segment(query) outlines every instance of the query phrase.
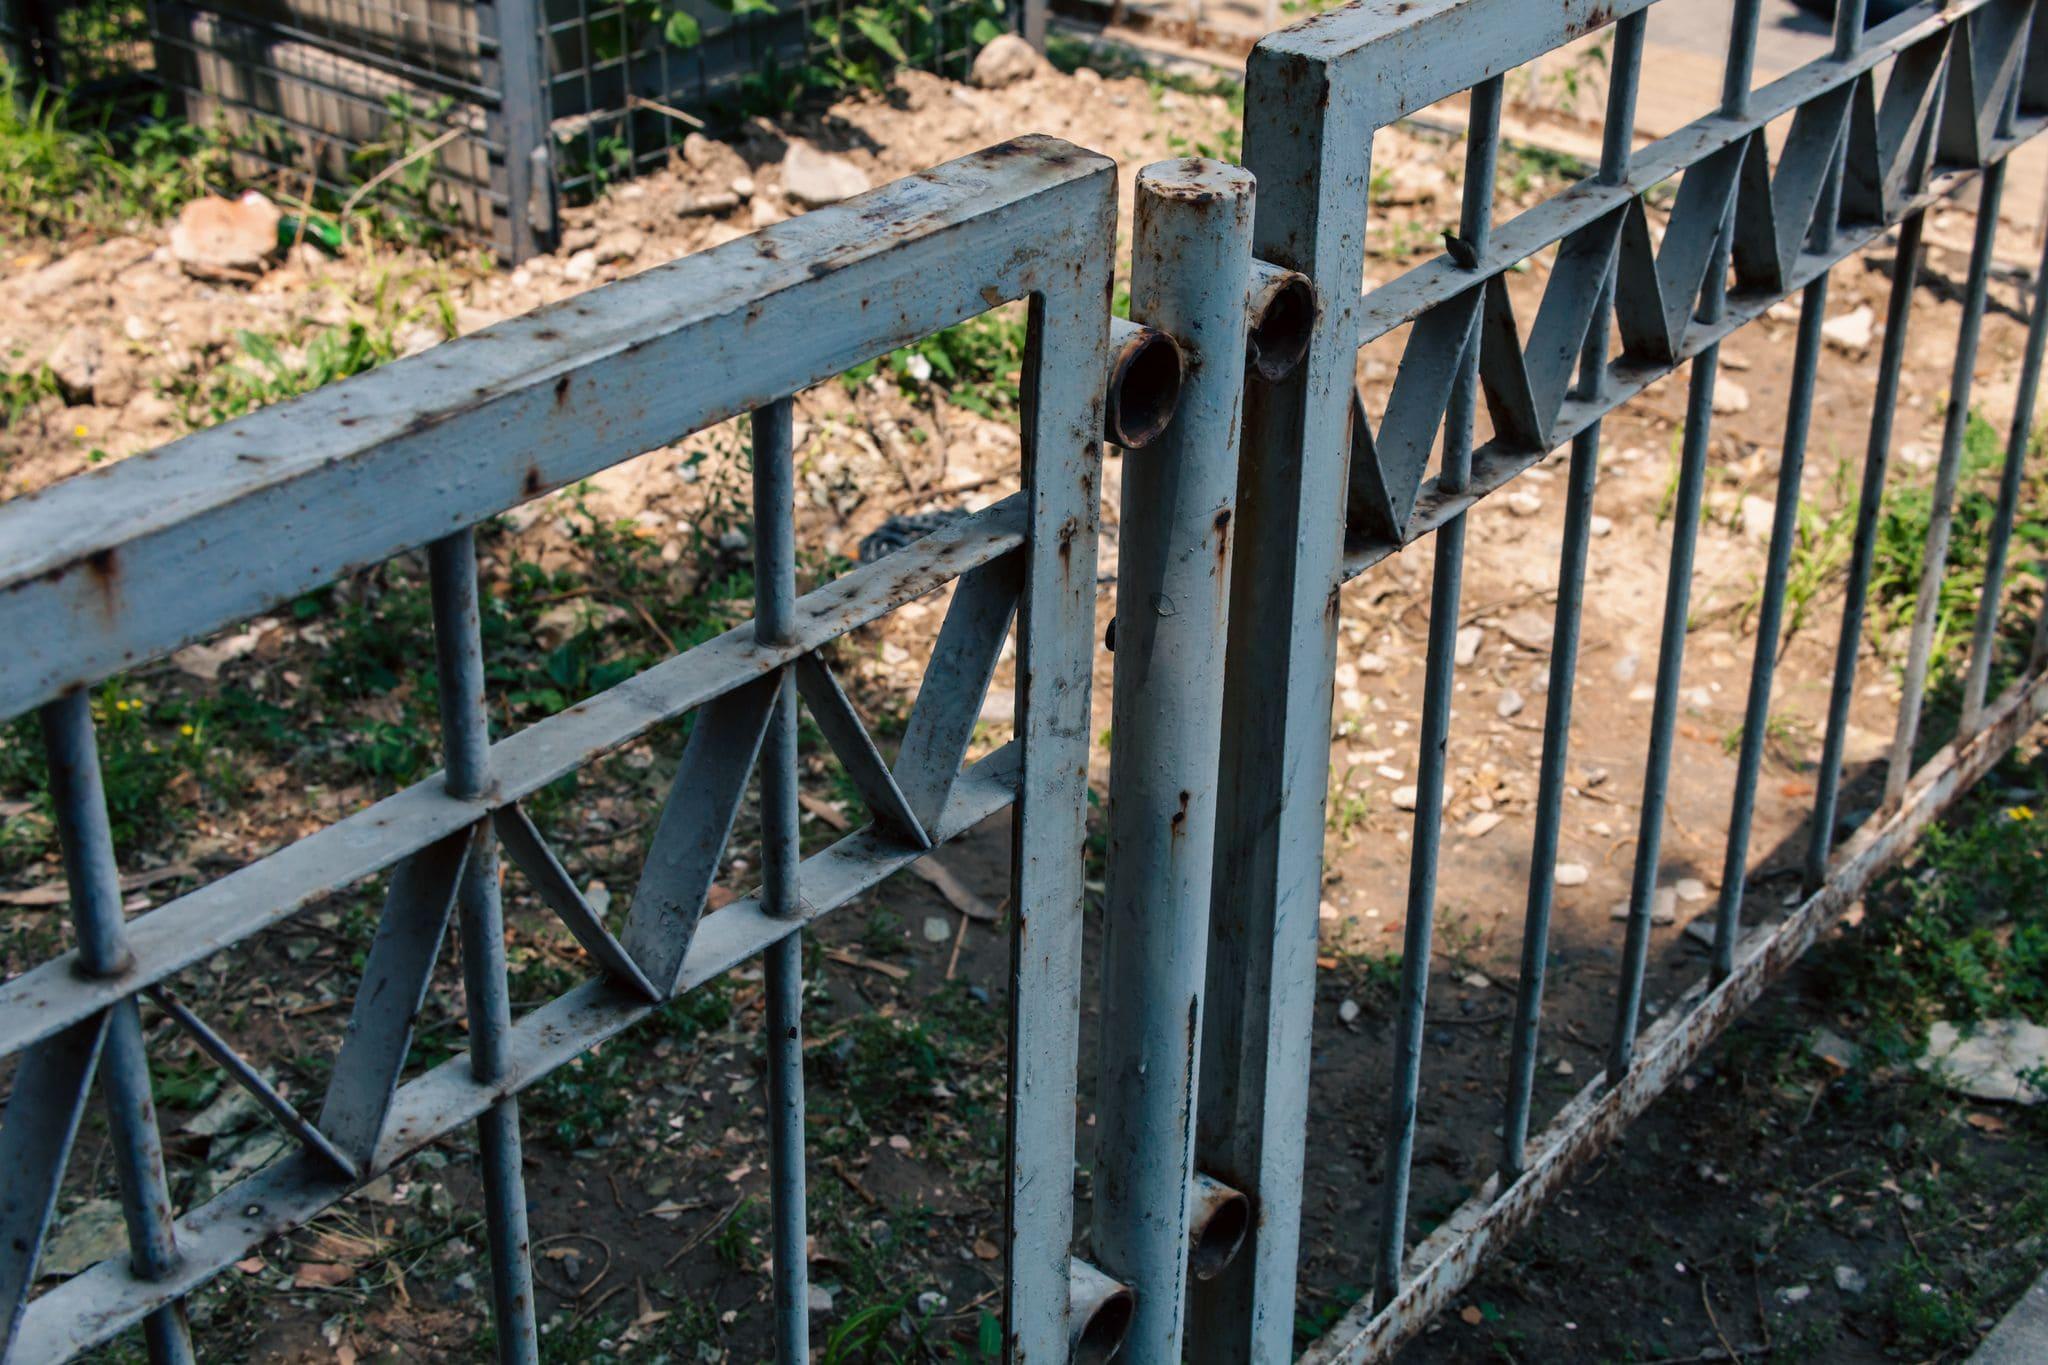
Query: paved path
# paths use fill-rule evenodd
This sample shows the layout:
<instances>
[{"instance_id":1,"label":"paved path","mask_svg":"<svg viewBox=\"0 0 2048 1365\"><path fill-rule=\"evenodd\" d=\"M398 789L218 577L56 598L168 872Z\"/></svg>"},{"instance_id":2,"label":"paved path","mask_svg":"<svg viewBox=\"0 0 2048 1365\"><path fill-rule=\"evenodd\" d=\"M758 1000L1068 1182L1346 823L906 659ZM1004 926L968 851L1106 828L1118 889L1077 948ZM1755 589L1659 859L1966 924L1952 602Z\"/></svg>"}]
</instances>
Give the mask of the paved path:
<instances>
[{"instance_id":1,"label":"paved path","mask_svg":"<svg viewBox=\"0 0 2048 1365\"><path fill-rule=\"evenodd\" d=\"M2048 1275L2044 1275L2010 1311L2002 1322L1969 1358L1968 1365L2040 1365L2048 1360Z\"/></svg>"}]
</instances>

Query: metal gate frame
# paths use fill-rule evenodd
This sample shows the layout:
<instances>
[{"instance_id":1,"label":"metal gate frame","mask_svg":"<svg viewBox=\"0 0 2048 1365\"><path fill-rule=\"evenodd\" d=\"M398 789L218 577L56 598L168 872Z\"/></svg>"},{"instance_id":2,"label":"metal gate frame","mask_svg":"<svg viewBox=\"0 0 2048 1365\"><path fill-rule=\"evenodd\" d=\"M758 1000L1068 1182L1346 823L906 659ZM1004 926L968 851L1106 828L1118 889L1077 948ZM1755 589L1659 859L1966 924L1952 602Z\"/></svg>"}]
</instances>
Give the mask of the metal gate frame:
<instances>
[{"instance_id":1,"label":"metal gate frame","mask_svg":"<svg viewBox=\"0 0 2048 1365\"><path fill-rule=\"evenodd\" d=\"M480 1124L500 1358L533 1361L537 1350L516 1107L518 1091L713 975L765 954L770 1032L777 1359L808 1360L800 1019L800 930L948 838L1009 807L1015 821L1005 1288L1007 1349L1020 1361L1067 1357L1071 1294L1090 1295L1070 1330L1119 1330L1129 1297L1069 1258L1095 554L1116 219L1114 163L1048 137L1011 142L0 507L0 716L41 708L78 948L0 985L0 1053L22 1056L0 1131L0 1360L58 1361L144 1321L153 1360L191 1359L182 1300L235 1261L461 1125ZM124 923L87 699L87 686L343 575L423 545L431 565L446 769L233 873ZM695 429L753 413L757 618L546 720L493 742L486 727L473 525ZM1023 491L882 561L795 595L789 394L1016 298L1029 300ZM323 1108L302 1113L167 989L173 975L293 915L323 894L390 870L389 892ZM696 719L624 928L616 938L563 871L518 803L555 779L687 713ZM297 1138L297 1150L181 1216L170 1207L138 1009L147 995ZM956 589L895 765L886 766L817 651L948 582ZM29 1301L37 1256L95 1075L106 1100L132 1247ZM587 949L597 976L514 1022L507 997L496 858L500 846ZM873 823L798 862L794 702L800 689L867 802ZM401 1084L412 1021L459 906L473 1050ZM1120 323L1111 435L1134 445L1171 413L1178 361L1158 336ZM766 881L760 894L702 913L759 751ZM1016 740L963 770L962 761L1013 620L1018 654Z\"/></svg>"},{"instance_id":2,"label":"metal gate frame","mask_svg":"<svg viewBox=\"0 0 2048 1365\"><path fill-rule=\"evenodd\" d=\"M2048 125L2048 29L2033 0L1963 0L1923 5L1865 32L1862 0L1841 0L1833 54L1752 91L1759 0L1738 0L1722 109L1642 149L1631 145L1647 0L1371 0L1266 38L1250 57L1245 162L1260 180L1256 254L1309 276L1324 304L1306 362L1288 381L1248 388L1231 621L1197 1162L1250 1197L1258 1213L1251 1249L1191 1303L1190 1358L1217 1365L1288 1360L1293 1330L1332 693L1342 586L1404 546L1434 534L1435 568L1382 1216L1374 1291L1302 1357L1315 1365L1383 1358L1427 1322L1578 1165L1647 1105L1952 801L2048 710L2041 657L2000 698L1986 703L1992 649L2048 314L2037 293L1957 740L1911 773L2006 155ZM1501 1172L1412 1252L1405 1235L1466 511L1567 442L1573 452ZM1528 1141L1531 1092L1601 417L1687 364L1691 388L1634 889L1609 1067ZM1797 289L1804 299L1711 976L1637 1035L1719 340ZM1896 229L1901 242L1837 668L1804 902L1779 924L1740 932L1747 850L1831 266ZM1981 176L1980 216L1891 774L1888 805L1838 849L1831 848L1846 723L1924 210ZM1618 26L1603 157L1598 174L1493 230L1491 213L1503 73L1610 23ZM1459 260L1445 254L1361 296L1373 133L1461 90L1472 94ZM1413 323L1390 399L1375 424L1353 387L1359 347ZM1553 243L1560 248L1545 302L1532 320L1515 319L1502 274ZM1684 174L1661 251L1648 233L1643 194ZM1784 155L1771 166L1764 126L1793 117ZM1497 435L1473 449L1474 416L1483 399ZM1423 479L1440 430L1441 471Z\"/></svg>"}]
</instances>

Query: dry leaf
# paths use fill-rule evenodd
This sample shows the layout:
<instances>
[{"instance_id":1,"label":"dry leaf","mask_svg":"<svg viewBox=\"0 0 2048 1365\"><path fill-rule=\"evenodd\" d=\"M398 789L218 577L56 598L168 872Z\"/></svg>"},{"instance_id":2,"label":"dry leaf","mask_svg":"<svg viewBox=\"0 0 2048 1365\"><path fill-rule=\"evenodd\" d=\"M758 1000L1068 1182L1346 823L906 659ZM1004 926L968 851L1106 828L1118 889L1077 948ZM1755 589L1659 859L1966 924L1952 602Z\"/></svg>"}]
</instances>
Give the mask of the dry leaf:
<instances>
[{"instance_id":1,"label":"dry leaf","mask_svg":"<svg viewBox=\"0 0 2048 1365\"><path fill-rule=\"evenodd\" d=\"M996 1245L984 1238L979 1237L974 1240L972 1247L973 1254L979 1259L985 1261L993 1261L999 1258L1001 1254L1000 1250Z\"/></svg>"},{"instance_id":2,"label":"dry leaf","mask_svg":"<svg viewBox=\"0 0 2048 1365\"><path fill-rule=\"evenodd\" d=\"M1484 1320L1482 1312L1475 1306L1469 1305L1461 1310L1459 1315L1462 1321L1471 1326L1481 1325Z\"/></svg>"},{"instance_id":3,"label":"dry leaf","mask_svg":"<svg viewBox=\"0 0 2048 1365\"><path fill-rule=\"evenodd\" d=\"M1980 1112L1972 1112L1966 1116L1966 1121L1970 1126L1987 1133L2000 1133L2006 1130L2007 1124L2001 1119L1991 1114Z\"/></svg>"},{"instance_id":4,"label":"dry leaf","mask_svg":"<svg viewBox=\"0 0 2048 1365\"><path fill-rule=\"evenodd\" d=\"M346 1283L352 1278L353 1271L350 1266L329 1262L305 1262L297 1266L294 1281L296 1286L302 1288L325 1287L337 1287Z\"/></svg>"}]
</instances>

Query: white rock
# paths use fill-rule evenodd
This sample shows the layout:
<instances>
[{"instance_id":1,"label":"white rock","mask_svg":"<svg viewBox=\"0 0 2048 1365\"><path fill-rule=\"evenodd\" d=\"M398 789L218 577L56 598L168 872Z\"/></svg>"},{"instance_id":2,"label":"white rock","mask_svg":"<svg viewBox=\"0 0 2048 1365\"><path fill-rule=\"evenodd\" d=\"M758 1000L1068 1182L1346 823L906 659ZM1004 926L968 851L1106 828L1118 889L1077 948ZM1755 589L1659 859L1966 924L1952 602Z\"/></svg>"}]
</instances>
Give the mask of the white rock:
<instances>
[{"instance_id":1,"label":"white rock","mask_svg":"<svg viewBox=\"0 0 2048 1365\"><path fill-rule=\"evenodd\" d=\"M767 196L753 198L750 203L749 217L754 229L763 228L786 220L788 215Z\"/></svg>"},{"instance_id":2,"label":"white rock","mask_svg":"<svg viewBox=\"0 0 2048 1365\"><path fill-rule=\"evenodd\" d=\"M561 273L564 281L574 284L588 283L594 278L598 265L596 253L592 248L585 248L572 254L563 264Z\"/></svg>"},{"instance_id":3,"label":"white rock","mask_svg":"<svg viewBox=\"0 0 2048 1365\"><path fill-rule=\"evenodd\" d=\"M1561 862L1556 865L1554 871L1554 880L1558 886L1571 887L1583 885L1589 880L1590 874L1589 870L1584 864Z\"/></svg>"},{"instance_id":4,"label":"white rock","mask_svg":"<svg viewBox=\"0 0 2048 1365\"><path fill-rule=\"evenodd\" d=\"M1413 811L1416 807L1418 797L1417 788L1411 785L1396 788L1392 793L1391 798L1392 804L1398 809L1406 811Z\"/></svg>"},{"instance_id":5,"label":"white rock","mask_svg":"<svg viewBox=\"0 0 2048 1365\"><path fill-rule=\"evenodd\" d=\"M1640 666L1640 657L1633 652L1627 652L1616 658L1610 668L1610 674L1616 681L1625 682L1632 681L1636 675Z\"/></svg>"},{"instance_id":6,"label":"white rock","mask_svg":"<svg viewBox=\"0 0 2048 1365\"><path fill-rule=\"evenodd\" d=\"M756 193L756 183L751 175L740 175L732 178L729 184L730 193L740 199L749 199Z\"/></svg>"},{"instance_id":7,"label":"white rock","mask_svg":"<svg viewBox=\"0 0 2048 1365\"><path fill-rule=\"evenodd\" d=\"M1854 1267L1847 1265L1837 1265L1834 1269L1834 1279L1838 1289L1847 1294L1861 1294L1868 1288L1867 1277ZM1870 311L1866 308L1860 311L1867 313Z\"/></svg>"},{"instance_id":8,"label":"white rock","mask_svg":"<svg viewBox=\"0 0 2048 1365\"><path fill-rule=\"evenodd\" d=\"M1521 490L1510 494L1507 499L1507 505L1511 513L1518 517L1532 517L1541 513L1543 505L1541 497L1533 491Z\"/></svg>"},{"instance_id":9,"label":"white rock","mask_svg":"<svg viewBox=\"0 0 2048 1365\"><path fill-rule=\"evenodd\" d=\"M938 943L948 942L953 935L953 928L944 916L932 915L924 918L921 928L923 937L927 942Z\"/></svg>"},{"instance_id":10,"label":"white rock","mask_svg":"<svg viewBox=\"0 0 2048 1365\"><path fill-rule=\"evenodd\" d=\"M1454 662L1459 667L1468 666L1475 660L1479 649L1484 639L1484 628L1475 625L1461 628L1456 635Z\"/></svg>"},{"instance_id":11,"label":"white rock","mask_svg":"<svg viewBox=\"0 0 2048 1365\"><path fill-rule=\"evenodd\" d=\"M1379 675L1388 672L1388 662L1382 655L1369 651L1359 656L1356 666L1359 673L1365 675Z\"/></svg>"},{"instance_id":12,"label":"white rock","mask_svg":"<svg viewBox=\"0 0 2048 1365\"><path fill-rule=\"evenodd\" d=\"M1345 998L1338 1007L1338 1017L1341 1022L1347 1025L1354 1022L1360 1017L1361 1008L1355 999Z\"/></svg>"},{"instance_id":13,"label":"white rock","mask_svg":"<svg viewBox=\"0 0 2048 1365\"><path fill-rule=\"evenodd\" d=\"M1614 524L1613 519L1601 514L1594 514L1590 520L1589 528L1592 536L1598 538L1603 538L1611 534Z\"/></svg>"},{"instance_id":14,"label":"white rock","mask_svg":"<svg viewBox=\"0 0 2048 1365\"><path fill-rule=\"evenodd\" d=\"M782 164L785 194L797 203L810 207L827 205L864 192L872 186L867 174L846 158L822 151L806 142L796 140L791 142Z\"/></svg>"},{"instance_id":15,"label":"white rock","mask_svg":"<svg viewBox=\"0 0 2048 1365\"><path fill-rule=\"evenodd\" d=\"M1497 812L1489 811L1476 814L1464 824L1460 832L1467 838L1477 838L1482 837L1504 822L1504 816Z\"/></svg>"},{"instance_id":16,"label":"white rock","mask_svg":"<svg viewBox=\"0 0 2048 1365\"><path fill-rule=\"evenodd\" d=\"M1674 883L1672 888L1677 898L1689 903L1696 903L1706 900L1708 893L1705 884L1698 878L1681 878Z\"/></svg>"},{"instance_id":17,"label":"white rock","mask_svg":"<svg viewBox=\"0 0 2048 1365\"><path fill-rule=\"evenodd\" d=\"M1502 691L1496 703L1497 714L1503 718L1510 718L1520 713L1524 708L1525 702L1520 692L1510 686Z\"/></svg>"},{"instance_id":18,"label":"white rock","mask_svg":"<svg viewBox=\"0 0 2048 1365\"><path fill-rule=\"evenodd\" d=\"M1745 387L1723 375L1718 381L1711 409L1715 415L1733 415L1745 412L1750 408L1751 399Z\"/></svg>"},{"instance_id":19,"label":"white rock","mask_svg":"<svg viewBox=\"0 0 2048 1365\"><path fill-rule=\"evenodd\" d=\"M1760 543L1767 541L1771 531L1775 510L1773 501L1754 494L1746 494L1742 498L1738 520L1742 534L1752 541Z\"/></svg>"},{"instance_id":20,"label":"white rock","mask_svg":"<svg viewBox=\"0 0 2048 1365\"><path fill-rule=\"evenodd\" d=\"M987 89L1001 88L1033 78L1050 68L1044 57L1019 35L1004 34L995 38L978 53L971 67L970 78L972 85Z\"/></svg>"},{"instance_id":21,"label":"white rock","mask_svg":"<svg viewBox=\"0 0 2048 1365\"><path fill-rule=\"evenodd\" d=\"M2037 1083L2048 1064L2048 1028L2017 1018L1978 1021L1967 1037L1953 1022L1937 1020L1930 1029L1925 1050L1915 1064L1918 1069L1932 1073L1949 1090L1978 1099L2015 1102L2031 1106L2048 1098Z\"/></svg>"},{"instance_id":22,"label":"white rock","mask_svg":"<svg viewBox=\"0 0 2048 1365\"><path fill-rule=\"evenodd\" d=\"M1543 614L1526 608L1514 613L1501 623L1502 633L1516 645L1534 652L1548 651L1554 638L1554 620Z\"/></svg>"},{"instance_id":23,"label":"white rock","mask_svg":"<svg viewBox=\"0 0 2048 1365\"><path fill-rule=\"evenodd\" d=\"M1576 1072L1572 1063L1568 1059L1559 1058L1555 1066L1555 1074L1562 1076L1571 1076Z\"/></svg>"},{"instance_id":24,"label":"white rock","mask_svg":"<svg viewBox=\"0 0 2048 1365\"><path fill-rule=\"evenodd\" d=\"M1823 338L1830 345L1853 357L1861 357L1869 348L1874 338L1875 316L1873 309L1867 303L1851 312L1827 320L1822 327Z\"/></svg>"},{"instance_id":25,"label":"white rock","mask_svg":"<svg viewBox=\"0 0 2048 1365\"><path fill-rule=\"evenodd\" d=\"M1490 989L1494 984L1492 980L1484 974L1476 971L1468 973L1461 977L1461 983L1469 988L1481 990Z\"/></svg>"},{"instance_id":26,"label":"white rock","mask_svg":"<svg viewBox=\"0 0 2048 1365\"><path fill-rule=\"evenodd\" d=\"M1658 888L1653 897L1651 919L1652 925L1670 925L1677 921L1677 894L1673 888Z\"/></svg>"},{"instance_id":27,"label":"white rock","mask_svg":"<svg viewBox=\"0 0 2048 1365\"><path fill-rule=\"evenodd\" d=\"M1797 1284L1783 1287L1775 1291L1775 1296L1779 1302L1789 1305L1801 1302L1808 1298L1812 1292L1810 1287L1802 1284Z\"/></svg>"}]
</instances>

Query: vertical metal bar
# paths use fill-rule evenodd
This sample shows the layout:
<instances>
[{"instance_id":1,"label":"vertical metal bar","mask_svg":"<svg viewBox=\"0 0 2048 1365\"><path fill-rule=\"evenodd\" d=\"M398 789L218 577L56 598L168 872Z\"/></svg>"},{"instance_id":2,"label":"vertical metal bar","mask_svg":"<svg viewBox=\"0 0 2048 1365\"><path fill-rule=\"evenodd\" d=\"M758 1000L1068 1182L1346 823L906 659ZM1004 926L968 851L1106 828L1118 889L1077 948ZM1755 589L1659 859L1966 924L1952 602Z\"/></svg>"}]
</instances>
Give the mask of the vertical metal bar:
<instances>
[{"instance_id":1,"label":"vertical metal bar","mask_svg":"<svg viewBox=\"0 0 2048 1365\"><path fill-rule=\"evenodd\" d=\"M1009 1007L1005 1270L1005 1359L1057 1362L1068 1356L1083 895L1080 849L1085 833L1092 666L1095 652L1096 548L1104 388L1108 359L1108 296L1116 241L1114 182L1104 182L1101 201L1074 233L1073 262L1030 299L1022 421L1028 527L1024 585L1017 620L1017 732L1024 761L1012 817L1013 843Z\"/></svg>"},{"instance_id":2,"label":"vertical metal bar","mask_svg":"<svg viewBox=\"0 0 2048 1365\"><path fill-rule=\"evenodd\" d=\"M1315 966L1345 502L1347 431L1355 370L1373 128L1360 102L1337 97L1327 63L1262 45L1248 59L1244 162L1259 180L1253 247L1259 260L1308 275L1319 306L1303 364L1277 382L1255 377L1247 383L1225 679L1225 714L1197 1131L1197 1164L1249 1196L1257 1212L1247 1248L1190 1304L1189 1357L1199 1365L1286 1361L1292 1356L1316 972Z\"/></svg>"},{"instance_id":3,"label":"vertical metal bar","mask_svg":"<svg viewBox=\"0 0 2048 1365\"><path fill-rule=\"evenodd\" d=\"M1020 34L1033 48L1042 52L1045 47L1047 27L1048 0L1021 0L1021 15Z\"/></svg>"},{"instance_id":4,"label":"vertical metal bar","mask_svg":"<svg viewBox=\"0 0 2048 1365\"><path fill-rule=\"evenodd\" d=\"M50 788L71 896L81 973L95 977L119 976L133 961L126 939L118 872L87 690L79 688L42 707L41 722ZM131 995L110 1008L99 1064L134 1273L144 1279L159 1280L174 1270L179 1257L138 1005ZM147 1346L152 1362L188 1362L194 1359L184 1302L180 1299L151 1314L144 1324Z\"/></svg>"},{"instance_id":5,"label":"vertical metal bar","mask_svg":"<svg viewBox=\"0 0 2048 1365\"><path fill-rule=\"evenodd\" d=\"M552 247L555 187L549 155L549 75L542 40L543 18L538 0L496 0L478 7L478 28L495 44L496 56L485 60L484 84L495 86L499 101L487 124L488 134L502 149L507 231L501 240L513 265Z\"/></svg>"},{"instance_id":6,"label":"vertical metal bar","mask_svg":"<svg viewBox=\"0 0 2048 1365\"><path fill-rule=\"evenodd\" d=\"M1803 291L1776 494L1731 811L1721 886L1716 909L1711 971L1713 981L1724 981L1732 971L1746 883L1749 842L1753 827L1755 799L1769 726L1770 708L1791 556L1798 538L1804 460L1811 424L1831 276L1823 270ZM1828 167L1810 236L1810 245L1822 252L1832 249L1840 216L1846 147L1838 145ZM1838 13L1837 50L1850 57L1861 44L1860 17L1846 4ZM1844 26L1852 21L1858 25L1852 32Z\"/></svg>"},{"instance_id":7,"label":"vertical metal bar","mask_svg":"<svg viewBox=\"0 0 2048 1365\"><path fill-rule=\"evenodd\" d=\"M1616 1082L1631 1063L1639 1021L1669 784L1690 607L1690 593L1710 442L1714 392L1718 375L1719 344L1703 347L1691 364L1677 491L1672 516L1674 526L1637 842L1616 1003L1616 1017L1606 1070L1609 1085ZM1719 321L1725 310L1736 203L1730 201L1711 255L1695 318L1706 325ZM1724 79L1724 105L1731 110L1747 106L1757 26L1743 22L1748 7L1738 11L1731 37L1745 39L1745 46L1731 47Z\"/></svg>"},{"instance_id":8,"label":"vertical metal bar","mask_svg":"<svg viewBox=\"0 0 2048 1365\"><path fill-rule=\"evenodd\" d=\"M1442 823L1442 798L1450 728L1466 517L1461 513L1437 532L1416 790L1415 813L1388 1127L1389 1134L1375 1276L1376 1303L1385 1304L1398 1294L1414 1140ZM1483 256L1491 233L1503 79L1497 75L1472 89L1460 234ZM1473 427L1478 396L1479 317L1474 315L1445 419L1438 485L1447 495L1464 491L1470 479Z\"/></svg>"},{"instance_id":9,"label":"vertical metal bar","mask_svg":"<svg viewBox=\"0 0 2048 1365\"><path fill-rule=\"evenodd\" d=\"M2027 339L2007 444L1996 513L1988 544L1984 583L1974 624L1968 671L1964 688L1960 736L1968 738L1981 727L1997 645L1997 634L2008 556L2027 455L2032 444L2034 417L2044 356L2048 348L2048 251L2044 251L2041 264L2037 267Z\"/></svg>"},{"instance_id":10,"label":"vertical metal bar","mask_svg":"<svg viewBox=\"0 0 2048 1365\"><path fill-rule=\"evenodd\" d=\"M1508 1096L1503 1124L1502 1191L1522 1172L1530 1118L1568 753L1587 564L1602 427L1596 420L1574 439L1566 499L1557 609L1552 645L1517 999L1511 1037ZM1599 180L1610 185L1625 182L1631 159L1636 101L1647 16L1640 11L1618 23ZM1598 403L1607 387L1614 272L1611 266L1602 283L1580 356L1579 396ZM1753 21L1760 0L1748 0L1738 12Z\"/></svg>"},{"instance_id":11,"label":"vertical metal bar","mask_svg":"<svg viewBox=\"0 0 2048 1365\"><path fill-rule=\"evenodd\" d=\"M1133 1362L1181 1362L1195 1147L1194 1115L1211 889L1234 501L1250 287L1254 180L1247 171L1203 158L1147 166L1137 175L1131 288L1133 318L1175 338L1192 377L1162 438L1124 458L1113 697L1108 870L1103 951L1102 1038L1092 1236L1099 1265L1135 1292L1135 1311L1124 1353Z\"/></svg>"},{"instance_id":12,"label":"vertical metal bar","mask_svg":"<svg viewBox=\"0 0 2048 1365\"><path fill-rule=\"evenodd\" d=\"M1965 288L1963 312L1933 493L1932 511L1903 684L1902 702L1886 779L1885 799L1888 805L1901 799L1911 772L1935 630L1941 614L1940 592L1945 573L1961 460L1970 411L1972 388L2007 162L2001 158L1985 170L1978 206L1978 219Z\"/></svg>"},{"instance_id":13,"label":"vertical metal bar","mask_svg":"<svg viewBox=\"0 0 2048 1365\"><path fill-rule=\"evenodd\" d=\"M1924 212L1914 212L1902 220L1894 264L1852 547L1813 816L1803 873L1803 889L1809 895L1825 884L1833 835L1879 520L1881 514L1914 296L1921 262Z\"/></svg>"},{"instance_id":14,"label":"vertical metal bar","mask_svg":"<svg viewBox=\"0 0 2048 1365\"><path fill-rule=\"evenodd\" d=\"M473 799L490 788L491 774L474 532L465 528L428 545L446 785L451 796ZM534 1365L538 1352L517 1099L507 1094L479 1116L478 1127L490 1251L497 1358L508 1365ZM486 824L464 864L457 890L471 1066L478 1080L492 1085L507 1077L511 1020L497 854L492 833Z\"/></svg>"},{"instance_id":15,"label":"vertical metal bar","mask_svg":"<svg viewBox=\"0 0 2048 1365\"><path fill-rule=\"evenodd\" d=\"M770 1087L769 1107L772 1187L772 1264L777 1365L802 1365L809 1360L807 1234L801 1008L803 981L801 928L796 928L765 951ZM756 639L767 645L786 643L794 633L795 572L793 410L791 400L783 397L752 414L755 553ZM785 667L780 676L760 762L765 913L792 920L800 914L797 697L795 672Z\"/></svg>"}]
</instances>

